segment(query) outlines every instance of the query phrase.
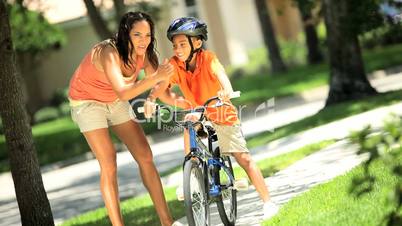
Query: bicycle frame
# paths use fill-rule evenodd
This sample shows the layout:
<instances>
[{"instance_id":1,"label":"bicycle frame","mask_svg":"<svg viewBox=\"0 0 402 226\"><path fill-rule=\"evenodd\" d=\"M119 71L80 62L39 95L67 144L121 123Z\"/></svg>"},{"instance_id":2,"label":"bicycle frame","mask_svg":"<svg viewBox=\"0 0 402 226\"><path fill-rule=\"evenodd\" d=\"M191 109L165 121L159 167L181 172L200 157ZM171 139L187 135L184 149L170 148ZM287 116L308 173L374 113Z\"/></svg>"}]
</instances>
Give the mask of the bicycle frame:
<instances>
[{"instance_id":1,"label":"bicycle frame","mask_svg":"<svg viewBox=\"0 0 402 226\"><path fill-rule=\"evenodd\" d=\"M190 225L209 224L210 216L209 207L211 203L216 202L221 220L226 225L233 226L236 220L237 205L236 196L236 190L234 187L234 176L230 158L226 156L220 156L220 151L219 147L214 147L213 143L217 141L217 135L214 129L210 126L205 124L206 119L204 114L209 103L215 100L218 100L214 107L224 106L224 102L217 97L214 97L207 100L202 108L197 108L192 110L176 111L172 111L170 108L157 105L157 115L160 109L165 109L173 114L174 122L189 131L189 150L184 159L183 166L184 190L186 214ZM199 120L194 122L191 120L177 120L177 115L182 114L197 113L201 113ZM205 145L202 139L208 138L208 145ZM201 125L201 131L197 126ZM195 180L195 184L191 183ZM220 170L223 170L223 175Z\"/></svg>"}]
</instances>

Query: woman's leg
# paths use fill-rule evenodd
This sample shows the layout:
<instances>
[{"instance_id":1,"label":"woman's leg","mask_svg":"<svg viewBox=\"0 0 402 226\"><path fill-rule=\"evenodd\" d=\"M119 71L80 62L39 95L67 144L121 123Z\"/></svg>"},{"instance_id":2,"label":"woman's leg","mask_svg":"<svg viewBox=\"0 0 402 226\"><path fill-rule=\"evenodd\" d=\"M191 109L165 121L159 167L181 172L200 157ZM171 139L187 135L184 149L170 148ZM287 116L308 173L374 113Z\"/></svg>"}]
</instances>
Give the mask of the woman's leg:
<instances>
[{"instance_id":1,"label":"woman's leg","mask_svg":"<svg viewBox=\"0 0 402 226\"><path fill-rule=\"evenodd\" d=\"M113 226L119 226L124 225L123 222L120 210L119 201L118 187L117 182L117 175L116 152L112 143L108 129L104 128L105 129L99 129L83 133L92 151L95 155L99 163L100 167L100 185L103 198L108 214Z\"/></svg>"},{"instance_id":2,"label":"woman's leg","mask_svg":"<svg viewBox=\"0 0 402 226\"><path fill-rule=\"evenodd\" d=\"M124 123L117 125L113 126L112 128L117 135L126 145L139 166L140 172L143 182L145 186L149 192L155 208L158 215L163 226L171 226L173 222L172 218L169 211L164 195L160 179L155 180L160 177L155 166L153 162L153 158L152 153L141 126L137 123L131 120Z\"/></svg>"},{"instance_id":3,"label":"woman's leg","mask_svg":"<svg viewBox=\"0 0 402 226\"><path fill-rule=\"evenodd\" d=\"M240 166L244 169L251 181L253 185L254 185L262 200L265 202L269 201L270 198L268 190L263 177L261 171L256 164L252 159L250 154L249 153L239 152L232 153L232 154Z\"/></svg>"}]
</instances>

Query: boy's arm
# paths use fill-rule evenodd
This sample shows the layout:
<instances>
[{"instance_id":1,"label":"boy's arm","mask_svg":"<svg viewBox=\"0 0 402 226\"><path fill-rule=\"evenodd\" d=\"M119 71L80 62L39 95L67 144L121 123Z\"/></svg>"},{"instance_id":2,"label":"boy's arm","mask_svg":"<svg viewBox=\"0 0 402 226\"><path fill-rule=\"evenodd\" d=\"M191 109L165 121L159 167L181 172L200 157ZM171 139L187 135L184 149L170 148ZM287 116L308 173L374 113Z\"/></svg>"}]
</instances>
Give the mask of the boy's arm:
<instances>
[{"instance_id":1,"label":"boy's arm","mask_svg":"<svg viewBox=\"0 0 402 226\"><path fill-rule=\"evenodd\" d=\"M233 91L233 89L230 81L222 65L217 60L213 62L212 67L213 72L217 77L220 83L221 87L221 91L218 92L218 96L219 96L225 100L229 100L230 99L229 96Z\"/></svg>"},{"instance_id":2,"label":"boy's arm","mask_svg":"<svg viewBox=\"0 0 402 226\"><path fill-rule=\"evenodd\" d=\"M169 105L185 109L186 109L192 106L191 105L184 97L178 95L170 90L169 85L167 81L165 81L160 83L153 90L155 92L150 94L144 104L144 116L147 118L153 117L152 116L155 111L155 102L156 98L158 98L163 102ZM154 100L152 95L156 93L157 91L157 97L156 95Z\"/></svg>"},{"instance_id":3,"label":"boy's arm","mask_svg":"<svg viewBox=\"0 0 402 226\"><path fill-rule=\"evenodd\" d=\"M163 102L170 105L184 109L191 107L191 104L183 97L171 91L171 89L166 86L166 88L164 92L159 96L159 99Z\"/></svg>"}]
</instances>

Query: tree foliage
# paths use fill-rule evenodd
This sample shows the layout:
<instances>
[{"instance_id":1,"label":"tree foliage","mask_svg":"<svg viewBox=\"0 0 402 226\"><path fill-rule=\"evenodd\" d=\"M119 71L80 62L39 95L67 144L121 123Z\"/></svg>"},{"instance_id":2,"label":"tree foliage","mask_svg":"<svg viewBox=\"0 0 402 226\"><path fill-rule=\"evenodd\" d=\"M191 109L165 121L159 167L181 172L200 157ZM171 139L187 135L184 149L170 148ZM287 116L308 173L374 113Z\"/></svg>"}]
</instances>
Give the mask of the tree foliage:
<instances>
[{"instance_id":1,"label":"tree foliage","mask_svg":"<svg viewBox=\"0 0 402 226\"><path fill-rule=\"evenodd\" d=\"M14 4L12 5L8 5L8 7L10 18L10 24L12 32L12 38L16 52L18 53L22 52L35 54L49 49L58 49L66 43L66 38L64 32L57 26L49 23L40 12L31 11L27 9L23 6L19 4Z\"/></svg>"}]
</instances>

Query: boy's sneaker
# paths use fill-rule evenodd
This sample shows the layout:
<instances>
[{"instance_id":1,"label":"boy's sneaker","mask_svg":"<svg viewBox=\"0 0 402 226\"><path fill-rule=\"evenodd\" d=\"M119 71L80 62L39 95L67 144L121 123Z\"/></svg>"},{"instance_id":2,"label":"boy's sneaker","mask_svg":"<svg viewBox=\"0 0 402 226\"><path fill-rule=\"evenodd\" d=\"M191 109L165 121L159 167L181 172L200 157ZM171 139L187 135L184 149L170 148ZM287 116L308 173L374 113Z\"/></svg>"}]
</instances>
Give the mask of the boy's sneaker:
<instances>
[{"instance_id":1,"label":"boy's sneaker","mask_svg":"<svg viewBox=\"0 0 402 226\"><path fill-rule=\"evenodd\" d=\"M176 190L176 194L177 198L179 201L183 201L184 199L184 195L183 186L181 185L179 185Z\"/></svg>"},{"instance_id":2,"label":"boy's sneaker","mask_svg":"<svg viewBox=\"0 0 402 226\"><path fill-rule=\"evenodd\" d=\"M264 214L263 219L265 220L270 218L277 214L279 210L279 208L274 202L270 201L266 202L265 202L263 206L263 212Z\"/></svg>"},{"instance_id":3,"label":"boy's sneaker","mask_svg":"<svg viewBox=\"0 0 402 226\"><path fill-rule=\"evenodd\" d=\"M179 222L180 221L176 221L171 225L174 226L183 226L185 225Z\"/></svg>"}]
</instances>

